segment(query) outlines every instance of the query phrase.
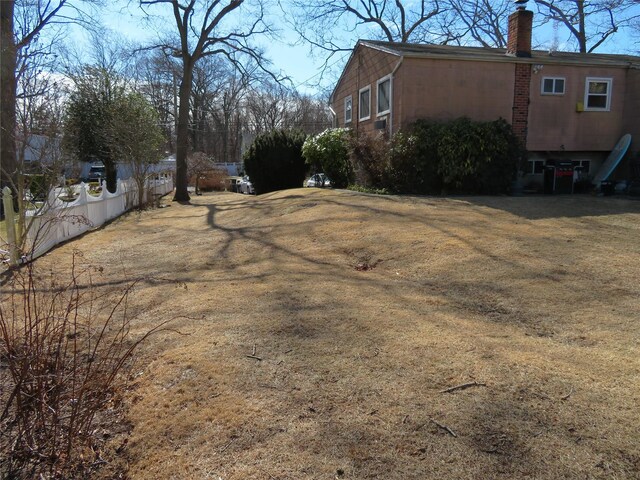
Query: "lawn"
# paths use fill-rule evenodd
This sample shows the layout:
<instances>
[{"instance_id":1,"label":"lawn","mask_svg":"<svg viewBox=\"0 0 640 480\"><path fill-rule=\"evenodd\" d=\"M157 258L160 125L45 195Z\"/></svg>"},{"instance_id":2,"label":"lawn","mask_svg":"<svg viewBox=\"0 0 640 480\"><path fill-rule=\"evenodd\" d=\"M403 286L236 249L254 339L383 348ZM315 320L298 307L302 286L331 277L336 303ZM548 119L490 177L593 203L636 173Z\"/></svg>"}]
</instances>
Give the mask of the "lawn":
<instances>
[{"instance_id":1,"label":"lawn","mask_svg":"<svg viewBox=\"0 0 640 480\"><path fill-rule=\"evenodd\" d=\"M207 194L184 206L164 200L170 207L132 214L58 248L37 261L37 268L63 275L75 249L83 254L78 261L100 267L92 279L99 289L119 289L129 280L140 279L130 306L136 335L167 318L180 333L161 333L144 345L127 400L131 434L127 445L115 438L131 479L477 479L640 478L640 202L631 199L583 196L438 198L378 196L342 191L298 189L255 197L229 193Z\"/></svg>"}]
</instances>

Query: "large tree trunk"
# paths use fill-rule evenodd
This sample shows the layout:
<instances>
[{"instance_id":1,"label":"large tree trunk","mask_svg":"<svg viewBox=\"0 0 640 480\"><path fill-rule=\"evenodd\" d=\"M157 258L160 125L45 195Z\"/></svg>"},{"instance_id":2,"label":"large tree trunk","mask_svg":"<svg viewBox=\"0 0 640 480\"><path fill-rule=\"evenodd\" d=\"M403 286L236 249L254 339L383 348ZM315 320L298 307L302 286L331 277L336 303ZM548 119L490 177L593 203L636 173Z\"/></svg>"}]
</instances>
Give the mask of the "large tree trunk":
<instances>
[{"instance_id":1,"label":"large tree trunk","mask_svg":"<svg viewBox=\"0 0 640 480\"><path fill-rule=\"evenodd\" d=\"M111 193L115 193L117 189L117 164L113 160L109 159L107 160L103 160L105 167L105 174L106 186L107 190Z\"/></svg>"},{"instance_id":2,"label":"large tree trunk","mask_svg":"<svg viewBox=\"0 0 640 480\"><path fill-rule=\"evenodd\" d=\"M189 142L189 111L193 74L193 62L191 57L183 58L183 77L180 85L179 94L179 106L177 126L176 167L176 183L174 201L187 202L191 199L187 189L188 181L187 171L188 167L187 161Z\"/></svg>"},{"instance_id":3,"label":"large tree trunk","mask_svg":"<svg viewBox=\"0 0 640 480\"><path fill-rule=\"evenodd\" d=\"M16 65L16 47L13 32L14 0L0 0L0 39L1 43L0 64L0 99L1 103L0 114L0 183L1 187L8 185L14 188L16 176L17 164L15 139L16 119L16 79L15 75Z\"/></svg>"}]
</instances>

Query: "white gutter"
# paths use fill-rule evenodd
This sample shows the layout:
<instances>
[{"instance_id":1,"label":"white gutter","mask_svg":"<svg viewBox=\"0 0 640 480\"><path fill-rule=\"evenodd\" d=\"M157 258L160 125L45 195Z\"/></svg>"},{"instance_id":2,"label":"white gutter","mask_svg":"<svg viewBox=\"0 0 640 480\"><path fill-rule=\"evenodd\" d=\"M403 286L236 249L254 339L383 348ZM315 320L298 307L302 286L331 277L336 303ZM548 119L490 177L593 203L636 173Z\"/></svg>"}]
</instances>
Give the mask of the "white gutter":
<instances>
[{"instance_id":1,"label":"white gutter","mask_svg":"<svg viewBox=\"0 0 640 480\"><path fill-rule=\"evenodd\" d=\"M336 113L333 109L330 103L328 106L328 107L330 111L333 118L332 125L334 128L337 127L337 115Z\"/></svg>"},{"instance_id":2,"label":"white gutter","mask_svg":"<svg viewBox=\"0 0 640 480\"><path fill-rule=\"evenodd\" d=\"M390 101L389 125L389 137L391 138L393 134L393 116L394 110L393 112L394 94L394 78L397 71L401 65L404 59L404 56L401 56L400 59L394 68L391 74L390 95L391 100Z\"/></svg>"}]
</instances>

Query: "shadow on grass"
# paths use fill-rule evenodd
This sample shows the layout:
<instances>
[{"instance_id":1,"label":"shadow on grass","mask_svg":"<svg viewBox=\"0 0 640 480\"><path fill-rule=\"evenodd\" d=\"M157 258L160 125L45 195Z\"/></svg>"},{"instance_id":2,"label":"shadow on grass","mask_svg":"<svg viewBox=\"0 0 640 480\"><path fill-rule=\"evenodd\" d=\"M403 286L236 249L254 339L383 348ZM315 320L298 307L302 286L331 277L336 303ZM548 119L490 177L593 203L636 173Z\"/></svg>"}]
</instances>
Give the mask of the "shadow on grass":
<instances>
[{"instance_id":1,"label":"shadow on grass","mask_svg":"<svg viewBox=\"0 0 640 480\"><path fill-rule=\"evenodd\" d=\"M530 220L536 220L554 218L572 218L613 215L631 213L640 213L640 198L621 196L604 197L585 194L578 194L574 195L547 195L515 197L494 197L490 196L482 197L458 197L474 205L505 211L514 215Z\"/></svg>"}]
</instances>

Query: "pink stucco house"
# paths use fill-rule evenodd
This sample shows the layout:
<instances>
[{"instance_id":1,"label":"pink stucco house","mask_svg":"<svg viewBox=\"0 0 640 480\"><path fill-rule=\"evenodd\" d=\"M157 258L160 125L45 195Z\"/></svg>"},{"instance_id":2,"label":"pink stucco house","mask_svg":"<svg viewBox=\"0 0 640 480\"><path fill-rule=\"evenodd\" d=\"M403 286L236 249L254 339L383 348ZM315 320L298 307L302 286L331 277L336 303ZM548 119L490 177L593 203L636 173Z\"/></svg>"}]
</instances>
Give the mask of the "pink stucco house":
<instances>
[{"instance_id":1,"label":"pink stucco house","mask_svg":"<svg viewBox=\"0 0 640 480\"><path fill-rule=\"evenodd\" d=\"M586 174L593 174L623 134L630 133L634 139L626 158L636 158L640 149L640 57L621 55L537 51L530 49L533 13L519 8L509 18L508 45L506 49L428 45L361 40L357 44L330 98L336 126L353 128L360 132L386 132L391 135L417 119L447 120L463 116L476 120L490 121L501 117L509 121L529 152L527 175L530 181L541 180L545 162L550 159L570 160ZM622 164L617 175L624 177L628 172L628 165Z\"/></svg>"}]
</instances>

